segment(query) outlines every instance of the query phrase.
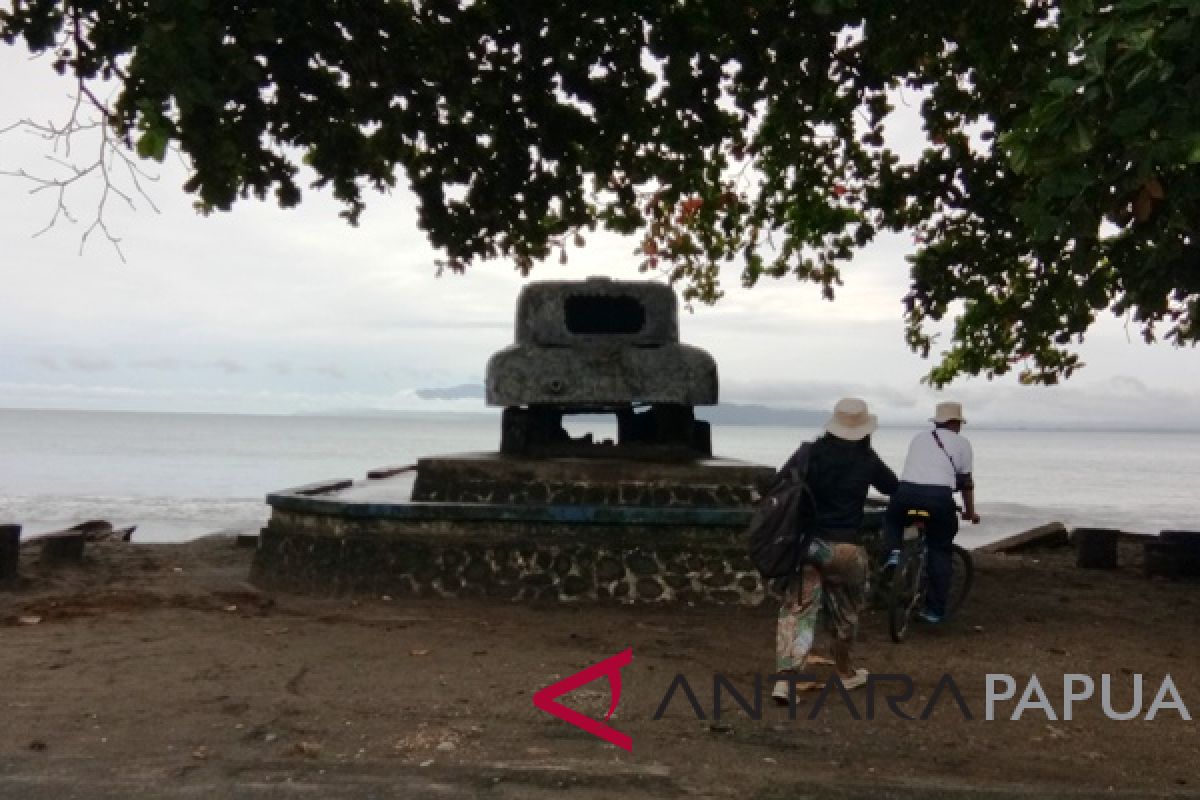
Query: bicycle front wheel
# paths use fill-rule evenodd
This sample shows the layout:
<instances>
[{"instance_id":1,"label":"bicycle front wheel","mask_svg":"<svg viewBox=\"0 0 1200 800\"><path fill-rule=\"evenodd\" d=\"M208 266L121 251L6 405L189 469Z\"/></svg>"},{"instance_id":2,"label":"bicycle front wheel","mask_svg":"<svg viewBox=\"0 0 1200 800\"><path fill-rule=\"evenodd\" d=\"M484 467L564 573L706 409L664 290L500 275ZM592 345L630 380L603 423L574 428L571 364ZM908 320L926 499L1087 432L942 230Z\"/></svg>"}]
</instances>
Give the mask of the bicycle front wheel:
<instances>
[{"instance_id":1,"label":"bicycle front wheel","mask_svg":"<svg viewBox=\"0 0 1200 800\"><path fill-rule=\"evenodd\" d=\"M953 569L951 583L948 592L945 615L946 619L957 613L964 603L973 585L974 575L974 563L969 551L959 545L955 544L952 549L952 565Z\"/></svg>"},{"instance_id":2,"label":"bicycle front wheel","mask_svg":"<svg viewBox=\"0 0 1200 800\"><path fill-rule=\"evenodd\" d=\"M920 601L923 596L922 585L924 578L923 558L906 554L896 568L888 594L888 607L889 629L892 640L898 644L904 641Z\"/></svg>"}]
</instances>

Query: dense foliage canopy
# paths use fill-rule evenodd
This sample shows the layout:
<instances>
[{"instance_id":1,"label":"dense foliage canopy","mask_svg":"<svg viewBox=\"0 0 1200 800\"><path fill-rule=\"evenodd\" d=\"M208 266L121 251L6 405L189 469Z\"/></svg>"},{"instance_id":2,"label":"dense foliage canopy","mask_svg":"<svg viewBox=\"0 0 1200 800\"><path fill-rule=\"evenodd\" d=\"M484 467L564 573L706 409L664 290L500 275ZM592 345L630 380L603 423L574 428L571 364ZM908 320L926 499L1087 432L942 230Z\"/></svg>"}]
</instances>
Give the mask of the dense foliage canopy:
<instances>
[{"instance_id":1,"label":"dense foliage canopy","mask_svg":"<svg viewBox=\"0 0 1200 800\"><path fill-rule=\"evenodd\" d=\"M419 201L420 224L454 270L481 258L510 257L524 270L598 226L637 235L644 268L666 271L691 300L716 301L722 264L737 264L744 284L791 275L817 283L831 297L843 264L882 230L909 231L917 242L904 309L912 348L942 353L929 378L939 385L960 374L998 375L1018 366L1025 381L1055 381L1079 366L1072 348L1102 310L1128 315L1148 337L1193 344L1200 336L1200 47L1200 0L907 0L666 0L547 3L507 0L17 0L0 15L0 36L53 54L56 68L89 83L109 77L121 85L106 119L142 157L159 158L176 146L192 165L186 187L205 209L229 209L241 195L274 195L285 207L298 203L300 166L305 163L357 219L366 186L388 188L405 175ZM887 116L900 95L920 101L926 139L920 157L903 161L887 136ZM932 339L932 323L953 317L953 335L945 347Z\"/></svg>"}]
</instances>

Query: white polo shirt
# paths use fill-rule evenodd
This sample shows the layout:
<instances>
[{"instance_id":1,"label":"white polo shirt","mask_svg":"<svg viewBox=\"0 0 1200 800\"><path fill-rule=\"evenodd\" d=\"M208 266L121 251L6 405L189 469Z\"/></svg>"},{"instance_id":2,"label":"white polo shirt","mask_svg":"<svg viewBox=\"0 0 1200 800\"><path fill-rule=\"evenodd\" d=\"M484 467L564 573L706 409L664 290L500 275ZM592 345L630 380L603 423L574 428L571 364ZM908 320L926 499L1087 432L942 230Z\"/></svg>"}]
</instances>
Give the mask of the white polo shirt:
<instances>
[{"instance_id":1,"label":"white polo shirt","mask_svg":"<svg viewBox=\"0 0 1200 800\"><path fill-rule=\"evenodd\" d=\"M966 474L973 472L973 452L969 441L963 436L948 429L938 428L936 433L943 447L938 446L932 431L921 432L911 441L900 480L908 483L947 487L953 490L956 486L955 473Z\"/></svg>"}]
</instances>

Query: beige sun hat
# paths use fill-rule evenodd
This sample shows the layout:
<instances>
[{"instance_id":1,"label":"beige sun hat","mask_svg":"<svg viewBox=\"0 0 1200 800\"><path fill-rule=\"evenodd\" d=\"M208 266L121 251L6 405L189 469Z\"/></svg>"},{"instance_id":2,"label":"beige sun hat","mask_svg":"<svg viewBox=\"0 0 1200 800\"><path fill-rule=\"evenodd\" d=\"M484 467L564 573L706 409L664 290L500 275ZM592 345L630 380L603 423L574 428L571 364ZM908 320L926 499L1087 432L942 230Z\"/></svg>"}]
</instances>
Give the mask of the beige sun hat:
<instances>
[{"instance_id":1,"label":"beige sun hat","mask_svg":"<svg viewBox=\"0 0 1200 800\"><path fill-rule=\"evenodd\" d=\"M935 410L935 416L930 420L935 423L943 423L954 421L966 422L962 409L962 404L958 402L948 401L937 403Z\"/></svg>"},{"instance_id":2,"label":"beige sun hat","mask_svg":"<svg viewBox=\"0 0 1200 800\"><path fill-rule=\"evenodd\" d=\"M852 441L858 441L868 436L876 430L878 426L876 415L870 414L866 402L859 398L850 397L839 400L835 406L832 416L825 426L825 430L839 438Z\"/></svg>"}]
</instances>

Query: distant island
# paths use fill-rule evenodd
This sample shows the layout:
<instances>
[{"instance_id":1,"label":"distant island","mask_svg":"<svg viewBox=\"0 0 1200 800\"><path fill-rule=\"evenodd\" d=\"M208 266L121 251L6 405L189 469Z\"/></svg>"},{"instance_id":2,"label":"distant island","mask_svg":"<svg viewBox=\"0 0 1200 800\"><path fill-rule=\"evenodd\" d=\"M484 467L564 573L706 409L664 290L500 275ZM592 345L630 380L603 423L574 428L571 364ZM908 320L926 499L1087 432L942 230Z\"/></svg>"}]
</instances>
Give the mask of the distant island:
<instances>
[{"instance_id":1,"label":"distant island","mask_svg":"<svg viewBox=\"0 0 1200 800\"><path fill-rule=\"evenodd\" d=\"M696 417L715 424L726 425L809 427L819 426L826 421L828 413L806 409L778 408L755 404L722 403L716 406L696 408ZM480 383L465 383L447 387L419 388L414 393L419 399L435 401L483 399L485 395L485 387Z\"/></svg>"},{"instance_id":2,"label":"distant island","mask_svg":"<svg viewBox=\"0 0 1200 800\"><path fill-rule=\"evenodd\" d=\"M485 399L485 386L480 383L466 383L449 387L423 388L415 390L415 395L422 400L440 400Z\"/></svg>"},{"instance_id":3,"label":"distant island","mask_svg":"<svg viewBox=\"0 0 1200 800\"><path fill-rule=\"evenodd\" d=\"M696 417L720 425L770 426L789 427L818 427L824 424L829 416L828 412L790 408L778 408L755 404L720 403L716 406L696 408Z\"/></svg>"}]
</instances>

